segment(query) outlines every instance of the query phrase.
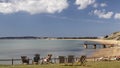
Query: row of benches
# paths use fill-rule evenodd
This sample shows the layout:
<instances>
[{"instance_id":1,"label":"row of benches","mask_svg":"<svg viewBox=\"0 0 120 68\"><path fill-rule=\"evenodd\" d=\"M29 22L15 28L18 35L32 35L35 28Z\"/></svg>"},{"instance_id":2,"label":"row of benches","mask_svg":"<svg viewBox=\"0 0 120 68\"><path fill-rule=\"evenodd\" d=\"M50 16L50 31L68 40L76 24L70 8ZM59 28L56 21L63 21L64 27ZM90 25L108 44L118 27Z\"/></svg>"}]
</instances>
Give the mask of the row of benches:
<instances>
[{"instance_id":1,"label":"row of benches","mask_svg":"<svg viewBox=\"0 0 120 68\"><path fill-rule=\"evenodd\" d=\"M72 63L72 64L76 61L81 63L82 65L86 60L86 56L83 55L83 56L77 58L76 59L74 55L69 55L68 57L64 56L59 56L58 58L54 58L55 59L59 60L59 63ZM44 64L45 63L54 63L52 62L53 60L53 59L52 57L48 57L49 60L47 61L45 61L45 58L42 58L38 59L39 63ZM22 58L22 63L25 64L29 64L29 58L26 57L28 56L24 56L24 59L22 55L21 60ZM33 63L34 63L34 59L33 58ZM35 64L39 64L37 63L35 63ZM41 62L40 63L40 61L41 61Z\"/></svg>"}]
</instances>

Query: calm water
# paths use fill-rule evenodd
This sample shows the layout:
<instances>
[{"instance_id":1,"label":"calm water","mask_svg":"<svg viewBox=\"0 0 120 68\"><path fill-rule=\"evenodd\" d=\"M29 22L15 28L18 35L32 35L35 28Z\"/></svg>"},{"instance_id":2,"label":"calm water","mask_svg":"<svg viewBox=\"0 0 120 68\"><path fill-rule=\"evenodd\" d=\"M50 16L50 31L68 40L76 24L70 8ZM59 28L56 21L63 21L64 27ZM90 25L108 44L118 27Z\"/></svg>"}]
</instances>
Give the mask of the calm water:
<instances>
[{"instance_id":1,"label":"calm water","mask_svg":"<svg viewBox=\"0 0 120 68\"><path fill-rule=\"evenodd\" d=\"M41 56L42 57L43 57L50 53L51 55L52 53L54 58L55 57L62 55L62 56L73 55L77 56L84 55L89 55L96 50L92 49L84 49L82 45L80 44L83 44L83 41L75 40L36 40L32 39L34 40L0 40L0 59L13 58L21 58L19 57L25 55L30 57L31 58L33 57L35 53L39 53Z\"/></svg>"}]
</instances>

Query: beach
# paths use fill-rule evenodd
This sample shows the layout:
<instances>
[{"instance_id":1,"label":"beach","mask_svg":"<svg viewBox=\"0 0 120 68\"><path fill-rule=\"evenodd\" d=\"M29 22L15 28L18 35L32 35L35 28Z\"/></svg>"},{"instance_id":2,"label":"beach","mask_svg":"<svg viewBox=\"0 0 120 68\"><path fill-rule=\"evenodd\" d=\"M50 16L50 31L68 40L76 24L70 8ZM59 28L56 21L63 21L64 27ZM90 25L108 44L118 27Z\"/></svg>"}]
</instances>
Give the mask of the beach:
<instances>
[{"instance_id":1,"label":"beach","mask_svg":"<svg viewBox=\"0 0 120 68\"><path fill-rule=\"evenodd\" d=\"M120 56L120 47L113 47L111 48L106 48L98 50L91 56L95 57L105 57L116 56Z\"/></svg>"},{"instance_id":2,"label":"beach","mask_svg":"<svg viewBox=\"0 0 120 68\"><path fill-rule=\"evenodd\" d=\"M115 40L111 40L99 39L82 39L80 40L88 41L97 42L101 44L105 44L104 45L106 44L107 48L104 48L96 50L97 51L93 53L92 57L105 57L116 56L120 56L120 48L119 44L120 46L120 41ZM111 45L112 45L112 47L108 47Z\"/></svg>"}]
</instances>

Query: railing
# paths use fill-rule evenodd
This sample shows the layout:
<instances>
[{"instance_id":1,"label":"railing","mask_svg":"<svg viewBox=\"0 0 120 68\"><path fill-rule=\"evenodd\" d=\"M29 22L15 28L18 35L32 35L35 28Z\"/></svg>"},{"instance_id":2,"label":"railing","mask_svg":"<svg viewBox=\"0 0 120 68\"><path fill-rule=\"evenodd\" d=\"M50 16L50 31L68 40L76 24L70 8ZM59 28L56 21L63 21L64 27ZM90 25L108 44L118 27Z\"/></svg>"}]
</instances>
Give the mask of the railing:
<instances>
[{"instance_id":1,"label":"railing","mask_svg":"<svg viewBox=\"0 0 120 68\"><path fill-rule=\"evenodd\" d=\"M1 63L2 62L9 62L9 65L15 65L17 61L18 62L20 63L18 64L22 64L22 60L20 59L15 59L11 58L13 59L0 59L0 65ZM60 58L52 58L52 62L55 63L59 63L60 62ZM87 60L94 61L95 61L95 58L93 57L87 57ZM77 58L73 58L74 62L75 62L79 59L81 58L75 57ZM68 60L68 58L64 58L64 62L67 62ZM29 59L29 61L31 61L29 64L33 64L32 63L32 59ZM40 64L43 60L43 59L42 57L40 60ZM5 64L6 64L7 63L5 63Z\"/></svg>"},{"instance_id":2,"label":"railing","mask_svg":"<svg viewBox=\"0 0 120 68\"><path fill-rule=\"evenodd\" d=\"M20 59L0 59L0 62L5 62L6 61L10 63L8 64L14 65L14 62L17 61L21 61L22 63L22 60ZM31 60L33 59L28 59Z\"/></svg>"}]
</instances>

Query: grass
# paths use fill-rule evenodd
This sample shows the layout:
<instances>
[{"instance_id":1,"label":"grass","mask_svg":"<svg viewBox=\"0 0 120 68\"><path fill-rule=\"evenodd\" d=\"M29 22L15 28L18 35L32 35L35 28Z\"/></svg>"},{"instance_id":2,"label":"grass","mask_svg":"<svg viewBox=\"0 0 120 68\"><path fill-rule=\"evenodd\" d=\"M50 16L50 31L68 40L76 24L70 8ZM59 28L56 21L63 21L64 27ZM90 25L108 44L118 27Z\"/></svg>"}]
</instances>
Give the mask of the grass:
<instances>
[{"instance_id":1,"label":"grass","mask_svg":"<svg viewBox=\"0 0 120 68\"><path fill-rule=\"evenodd\" d=\"M0 65L0 68L119 68L120 66L120 62L114 61L110 62L87 62L87 65L85 66L80 66L76 64L72 65L74 66L68 65L67 66L64 64L51 64L37 65L12 65L14 66L10 65Z\"/></svg>"}]
</instances>

